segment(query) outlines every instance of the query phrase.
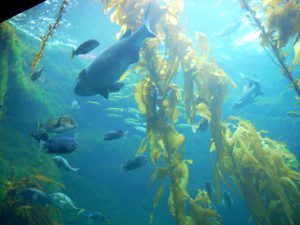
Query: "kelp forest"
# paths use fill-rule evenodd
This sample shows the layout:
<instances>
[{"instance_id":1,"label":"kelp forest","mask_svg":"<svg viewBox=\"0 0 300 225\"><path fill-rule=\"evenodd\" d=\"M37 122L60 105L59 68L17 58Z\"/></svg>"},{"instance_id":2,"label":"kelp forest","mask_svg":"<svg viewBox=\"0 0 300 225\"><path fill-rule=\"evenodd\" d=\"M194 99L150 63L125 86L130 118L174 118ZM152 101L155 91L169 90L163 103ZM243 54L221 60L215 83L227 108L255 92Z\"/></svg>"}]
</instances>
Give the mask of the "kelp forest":
<instances>
[{"instance_id":1,"label":"kelp forest","mask_svg":"<svg viewBox=\"0 0 300 225\"><path fill-rule=\"evenodd\" d=\"M152 196L152 208L149 214L149 223L153 225L161 203L167 199L168 210L177 225L218 225L224 222L217 206L221 204L224 190L240 196L249 212L249 220L243 224L268 225L298 225L300 220L300 168L296 156L288 149L288 145L281 140L274 140L268 137L268 131L259 129L249 120L236 115L233 111L230 116L225 117L223 111L229 88L236 89L238 85L230 74L218 64L218 60L210 46L210 37L200 30L191 35L184 22L185 0L101 0L103 11L119 29L116 42L129 30L133 32L143 23L145 11L149 6L149 27L156 37L146 40L139 54L139 61L129 67L120 80L135 80L132 97L139 113L144 119L146 124L145 136L140 141L134 155L149 154L149 162L153 166L151 174L147 179L156 193ZM250 22L251 28L259 33L260 45L269 57L269 64L273 63L288 83L287 87L293 90L295 95L294 100L295 105L300 106L300 81L299 70L295 69L300 64L300 6L298 0L266 0L262 1L238 0L237 4ZM18 193L24 188L30 186L44 191L49 190L57 191L66 189L61 177L45 157L39 160L50 169L29 169L25 172L19 171L18 166L25 164L9 157L1 162L0 170L1 193L0 223L4 225L20 224L33 225L53 225L64 224L65 218L58 209L51 205L31 205L18 197ZM0 121L5 119L7 110L4 106L6 94L9 90L8 79L15 79L22 90L23 96L34 94L33 100L50 98L54 105L56 101L40 90L33 88L31 83L27 81L43 59L48 40L60 29L59 24L69 5L68 0L63 0L55 20L32 52L35 56L27 61L28 66L22 64L14 32L6 22L0 25L1 53L0 102ZM186 140L190 138L178 129L180 115L184 117L187 124L197 130L203 125L207 125L211 136L206 150L201 152L210 159L208 163L214 178L212 182L215 189L215 202L210 193L200 185L196 194L190 192L190 167L196 162L186 154L191 150L186 144ZM12 60L16 61L13 74L18 74L14 78L10 78L9 65ZM10 139L2 124L1 131L1 140ZM281 79L277 74L273 74L273 79ZM24 66L31 73L25 73ZM5 154L9 156L9 151L5 150ZM185 110L180 110L181 105ZM196 174L201 176L201 171Z\"/></svg>"}]
</instances>

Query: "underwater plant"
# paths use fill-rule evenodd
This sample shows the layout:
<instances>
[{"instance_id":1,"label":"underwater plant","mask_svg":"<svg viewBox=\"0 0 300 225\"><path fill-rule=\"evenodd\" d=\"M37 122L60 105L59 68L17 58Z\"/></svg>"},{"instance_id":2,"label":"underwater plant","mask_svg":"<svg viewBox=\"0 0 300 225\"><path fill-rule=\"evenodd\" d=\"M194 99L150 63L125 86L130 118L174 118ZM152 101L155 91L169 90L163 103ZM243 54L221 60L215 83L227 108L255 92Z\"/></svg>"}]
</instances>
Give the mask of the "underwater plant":
<instances>
[{"instance_id":1,"label":"underwater plant","mask_svg":"<svg viewBox=\"0 0 300 225\"><path fill-rule=\"evenodd\" d=\"M180 112L176 107L181 100L181 92L179 86L172 82L173 78L177 75L181 66L182 55L184 54L185 44L187 37L184 28L180 23L180 19L183 11L183 1L179 0L175 1L164 1L163 7L151 0L151 9L154 13L150 15L150 27L157 34L158 38L146 42L144 47L140 53L140 61L135 67L131 68L130 72L139 75L141 80L136 86L135 94L135 98L139 111L146 118L147 124L147 137L141 143L136 154L140 154L146 151L149 146L151 162L155 165L155 169L151 178L152 182L157 181L161 183L153 202L154 210L158 205L158 203L163 194L165 187L162 181L168 177L170 181L168 206L169 204L169 210L174 217L177 224L182 225L211 224L221 224L221 216L211 207L209 198L202 196L209 196L203 191L197 195L195 199L191 198L187 190L189 175L189 170L188 165L193 161L184 159L185 148L183 147L185 137L175 129ZM128 29L135 29L141 22L142 14L150 1L146 0L142 1L119 1L102 1L104 4L104 13L114 9L114 11L111 15L111 19L122 27L120 32L123 33ZM190 212L187 213L186 198L190 204ZM153 214L150 214L150 220L153 221ZM128 71L124 76L129 75Z\"/></svg>"},{"instance_id":2,"label":"underwater plant","mask_svg":"<svg viewBox=\"0 0 300 225\"><path fill-rule=\"evenodd\" d=\"M300 87L299 76L295 78L294 70L294 65L299 64L300 60L300 6L297 0L286 1L270 0L264 0L261 5L250 5L251 0L240 0L241 8L246 10L248 13L248 17L261 32L261 44L265 49L275 64L280 67L282 73L288 80L291 84L291 87L296 91L298 101L300 97ZM287 64L286 59L289 52L284 50L284 47L288 45L293 40L294 52L294 59L290 66ZM262 18L257 16L258 12L262 12L264 15Z\"/></svg>"},{"instance_id":3,"label":"underwater plant","mask_svg":"<svg viewBox=\"0 0 300 225\"><path fill-rule=\"evenodd\" d=\"M39 225L43 224L48 225L58 225L60 224L56 221L60 221L60 215L58 211L51 204L44 206L35 204L31 204L22 198L21 198L19 193L25 188L31 187L32 188L36 188L41 190L45 189L37 181L42 181L46 182L55 183L56 182L51 179L41 174L37 174L23 178L19 180L15 180L15 171L14 162L11 165L11 172L5 183L1 183L1 189L3 193L3 199L0 205L0 223L4 225L13 225L17 224L32 225Z\"/></svg>"},{"instance_id":4,"label":"underwater plant","mask_svg":"<svg viewBox=\"0 0 300 225\"><path fill-rule=\"evenodd\" d=\"M66 9L69 3L69 0L63 0L60 7L54 23L49 25L47 33L43 36L41 38L40 48L39 50L34 57L34 58L31 65L31 74L34 72L41 58L43 57L43 53L47 43L50 37L52 37L54 31L59 25L62 19L62 16Z\"/></svg>"}]
</instances>

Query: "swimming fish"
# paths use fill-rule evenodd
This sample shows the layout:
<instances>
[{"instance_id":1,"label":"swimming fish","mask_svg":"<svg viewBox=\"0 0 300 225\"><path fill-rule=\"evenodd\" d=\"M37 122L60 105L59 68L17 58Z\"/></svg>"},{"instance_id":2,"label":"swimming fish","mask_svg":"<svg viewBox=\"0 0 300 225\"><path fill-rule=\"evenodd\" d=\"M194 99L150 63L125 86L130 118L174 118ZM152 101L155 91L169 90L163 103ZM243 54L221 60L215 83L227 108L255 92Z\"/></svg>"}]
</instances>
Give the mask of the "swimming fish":
<instances>
[{"instance_id":1,"label":"swimming fish","mask_svg":"<svg viewBox=\"0 0 300 225\"><path fill-rule=\"evenodd\" d=\"M42 74L42 73L44 69L44 67L41 67L39 70L35 71L30 75L30 79L33 81L37 80Z\"/></svg>"},{"instance_id":2,"label":"swimming fish","mask_svg":"<svg viewBox=\"0 0 300 225\"><path fill-rule=\"evenodd\" d=\"M233 202L231 197L229 193L225 190L223 196L223 201L227 208L231 211L232 206Z\"/></svg>"},{"instance_id":3,"label":"swimming fish","mask_svg":"<svg viewBox=\"0 0 300 225\"><path fill-rule=\"evenodd\" d=\"M75 172L79 170L79 168L73 168L66 159L60 156L53 156L52 159L56 164L58 167L63 169Z\"/></svg>"},{"instance_id":4,"label":"swimming fish","mask_svg":"<svg viewBox=\"0 0 300 225\"><path fill-rule=\"evenodd\" d=\"M140 155L139 155L130 160L129 159L125 165L122 165L123 170L126 170L127 171L139 168L146 164L148 160L147 156L146 156L142 154Z\"/></svg>"},{"instance_id":5,"label":"swimming fish","mask_svg":"<svg viewBox=\"0 0 300 225\"><path fill-rule=\"evenodd\" d=\"M39 128L42 128L48 131L49 132L59 133L74 129L75 128L77 127L77 123L76 122L71 116L67 115L62 115L64 116L61 116L49 119L47 122L38 125Z\"/></svg>"},{"instance_id":6,"label":"swimming fish","mask_svg":"<svg viewBox=\"0 0 300 225\"><path fill-rule=\"evenodd\" d=\"M85 103L96 105L101 106L101 103L96 101L88 101Z\"/></svg>"},{"instance_id":7,"label":"swimming fish","mask_svg":"<svg viewBox=\"0 0 300 225\"><path fill-rule=\"evenodd\" d=\"M74 138L70 137L57 137L52 139L51 139L44 143L43 144L43 149L47 149L47 153L65 154L73 152L77 147L77 144Z\"/></svg>"},{"instance_id":8,"label":"swimming fish","mask_svg":"<svg viewBox=\"0 0 300 225\"><path fill-rule=\"evenodd\" d=\"M76 207L72 199L63 193L57 192L56 193L52 193L48 195L50 200L52 203L54 205L59 208L63 210L70 211L76 211L77 213L81 213L85 210L84 209Z\"/></svg>"},{"instance_id":9,"label":"swimming fish","mask_svg":"<svg viewBox=\"0 0 300 225\"><path fill-rule=\"evenodd\" d=\"M139 126L133 127L136 128L134 129L142 133L146 133L146 131L147 131L145 127Z\"/></svg>"},{"instance_id":10,"label":"swimming fish","mask_svg":"<svg viewBox=\"0 0 300 225\"><path fill-rule=\"evenodd\" d=\"M71 104L71 109L74 110L79 110L80 108L80 106L78 102L79 101L73 100Z\"/></svg>"},{"instance_id":11,"label":"swimming fish","mask_svg":"<svg viewBox=\"0 0 300 225\"><path fill-rule=\"evenodd\" d=\"M23 198L26 201L32 204L35 204L45 206L49 204L51 204L51 202L47 194L44 192L38 189L34 188L28 188L30 187L22 189L20 192L16 193Z\"/></svg>"},{"instance_id":12,"label":"swimming fish","mask_svg":"<svg viewBox=\"0 0 300 225\"><path fill-rule=\"evenodd\" d=\"M261 86L259 82L258 81L251 78L245 78L248 80L248 84L246 85L242 94L233 105L232 108L232 109L236 109L241 108L255 101L257 96L262 95L263 95L262 91L261 90Z\"/></svg>"},{"instance_id":13,"label":"swimming fish","mask_svg":"<svg viewBox=\"0 0 300 225\"><path fill-rule=\"evenodd\" d=\"M103 139L108 141L110 140L114 140L119 139L127 134L127 131L123 132L122 130L114 130L110 131L105 134Z\"/></svg>"},{"instance_id":14,"label":"swimming fish","mask_svg":"<svg viewBox=\"0 0 300 225\"><path fill-rule=\"evenodd\" d=\"M139 52L146 38L156 37L156 35L150 30L149 25L149 12L151 4L149 4L144 17L144 21L140 27L133 33L127 37L128 32L117 42L105 50L96 57L96 59L91 62L87 68L81 71L78 77L76 85L74 91L76 95L83 96L91 96L99 94L108 100L110 89L115 87L115 82L117 82L130 65L139 61Z\"/></svg>"},{"instance_id":15,"label":"swimming fish","mask_svg":"<svg viewBox=\"0 0 300 225\"><path fill-rule=\"evenodd\" d=\"M71 58L74 59L72 58L76 55L80 55L85 54L91 51L97 47L98 45L99 47L99 42L97 40L91 39L89 40L88 40L79 45L75 51L73 48Z\"/></svg>"},{"instance_id":16,"label":"swimming fish","mask_svg":"<svg viewBox=\"0 0 300 225\"><path fill-rule=\"evenodd\" d=\"M109 113L111 114L107 114L107 116L114 118L121 118L121 115L117 114Z\"/></svg>"},{"instance_id":17,"label":"swimming fish","mask_svg":"<svg viewBox=\"0 0 300 225\"><path fill-rule=\"evenodd\" d=\"M111 222L103 213L98 211L94 212L86 212L86 211L80 214L80 215L88 219L88 224L92 225L93 224L98 225L102 224L109 225L111 224Z\"/></svg>"},{"instance_id":18,"label":"swimming fish","mask_svg":"<svg viewBox=\"0 0 300 225\"><path fill-rule=\"evenodd\" d=\"M47 142L49 140L49 136L48 132L44 129L42 128L37 129L36 131L32 131L30 134L31 138L32 137L39 142L42 141Z\"/></svg>"},{"instance_id":19,"label":"swimming fish","mask_svg":"<svg viewBox=\"0 0 300 225\"><path fill-rule=\"evenodd\" d=\"M214 36L221 37L229 35L239 28L241 24L241 22L239 19L238 21L234 21L228 24L222 29L213 35Z\"/></svg>"},{"instance_id":20,"label":"swimming fish","mask_svg":"<svg viewBox=\"0 0 300 225\"><path fill-rule=\"evenodd\" d=\"M289 115L291 117L295 118L300 117L300 113L298 112L289 111L288 113L287 111L287 115Z\"/></svg>"}]
</instances>

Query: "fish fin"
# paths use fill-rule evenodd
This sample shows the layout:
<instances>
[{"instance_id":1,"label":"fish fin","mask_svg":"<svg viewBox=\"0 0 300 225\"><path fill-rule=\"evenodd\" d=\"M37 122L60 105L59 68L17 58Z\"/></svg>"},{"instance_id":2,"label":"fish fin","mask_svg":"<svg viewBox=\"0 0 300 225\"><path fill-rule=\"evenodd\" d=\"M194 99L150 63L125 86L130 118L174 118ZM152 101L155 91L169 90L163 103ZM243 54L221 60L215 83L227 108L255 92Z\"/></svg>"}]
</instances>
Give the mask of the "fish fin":
<instances>
[{"instance_id":1,"label":"fish fin","mask_svg":"<svg viewBox=\"0 0 300 225\"><path fill-rule=\"evenodd\" d=\"M144 37L147 38L154 37L152 38L156 37L156 35L152 30L151 32L149 21L149 17L150 11L152 7L152 5L151 1L150 1L145 12L143 25L142 26L142 32Z\"/></svg>"},{"instance_id":2,"label":"fish fin","mask_svg":"<svg viewBox=\"0 0 300 225\"><path fill-rule=\"evenodd\" d=\"M97 92L102 96L107 99L109 98L109 93L107 89L102 90L104 89L102 89Z\"/></svg>"},{"instance_id":3,"label":"fish fin","mask_svg":"<svg viewBox=\"0 0 300 225\"><path fill-rule=\"evenodd\" d=\"M79 168L71 168L72 171L75 172L81 169Z\"/></svg>"},{"instance_id":4,"label":"fish fin","mask_svg":"<svg viewBox=\"0 0 300 225\"><path fill-rule=\"evenodd\" d=\"M195 133L198 131L199 126L196 124L192 124L194 125L191 125L192 132Z\"/></svg>"},{"instance_id":5,"label":"fish fin","mask_svg":"<svg viewBox=\"0 0 300 225\"><path fill-rule=\"evenodd\" d=\"M126 31L122 36L120 39L120 40L128 38L132 33L132 31L133 30L130 29L126 30Z\"/></svg>"},{"instance_id":6,"label":"fish fin","mask_svg":"<svg viewBox=\"0 0 300 225\"><path fill-rule=\"evenodd\" d=\"M78 77L81 81L82 80L85 78L86 70L84 69L79 73Z\"/></svg>"},{"instance_id":7,"label":"fish fin","mask_svg":"<svg viewBox=\"0 0 300 225\"><path fill-rule=\"evenodd\" d=\"M84 212L86 210L83 208L77 208L76 211L77 209L77 214L80 214Z\"/></svg>"},{"instance_id":8,"label":"fish fin","mask_svg":"<svg viewBox=\"0 0 300 225\"><path fill-rule=\"evenodd\" d=\"M128 171L127 167L126 166L128 165L124 164L121 164L120 169L121 167L122 172Z\"/></svg>"},{"instance_id":9,"label":"fish fin","mask_svg":"<svg viewBox=\"0 0 300 225\"><path fill-rule=\"evenodd\" d=\"M117 82L113 83L108 89L108 92L118 92L123 88L125 84L122 82Z\"/></svg>"},{"instance_id":10,"label":"fish fin","mask_svg":"<svg viewBox=\"0 0 300 225\"><path fill-rule=\"evenodd\" d=\"M71 59L73 59L75 55L75 50L73 49L72 48Z\"/></svg>"},{"instance_id":11,"label":"fish fin","mask_svg":"<svg viewBox=\"0 0 300 225\"><path fill-rule=\"evenodd\" d=\"M123 135L126 140L127 138L127 136L129 131L127 129L125 132L124 130L124 135Z\"/></svg>"}]
</instances>

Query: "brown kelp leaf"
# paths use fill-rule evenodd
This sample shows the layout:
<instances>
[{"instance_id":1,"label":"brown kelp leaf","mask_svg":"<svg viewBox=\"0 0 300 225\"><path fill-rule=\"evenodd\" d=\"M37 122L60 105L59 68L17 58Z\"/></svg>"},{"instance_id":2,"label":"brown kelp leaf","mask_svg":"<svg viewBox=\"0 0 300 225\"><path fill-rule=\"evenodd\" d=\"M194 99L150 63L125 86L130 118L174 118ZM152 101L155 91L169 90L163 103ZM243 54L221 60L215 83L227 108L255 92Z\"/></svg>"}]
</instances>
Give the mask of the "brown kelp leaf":
<instances>
[{"instance_id":1,"label":"brown kelp leaf","mask_svg":"<svg viewBox=\"0 0 300 225\"><path fill-rule=\"evenodd\" d=\"M161 185L158 190L154 198L153 203L153 208L157 208L157 207L162 196L164 190L164 186L162 185Z\"/></svg>"},{"instance_id":2,"label":"brown kelp leaf","mask_svg":"<svg viewBox=\"0 0 300 225\"><path fill-rule=\"evenodd\" d=\"M32 175L32 178L39 179L37 180L43 181L48 183L52 183L57 185L63 188L65 188L65 185L62 183L56 181L41 174L35 174L37 175Z\"/></svg>"},{"instance_id":3,"label":"brown kelp leaf","mask_svg":"<svg viewBox=\"0 0 300 225\"><path fill-rule=\"evenodd\" d=\"M295 58L294 56L293 64L298 64L300 61L300 41L298 41L294 46L294 52Z\"/></svg>"}]
</instances>

